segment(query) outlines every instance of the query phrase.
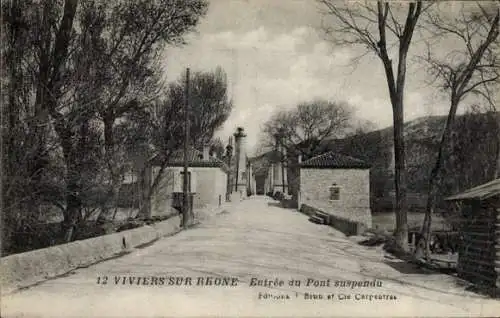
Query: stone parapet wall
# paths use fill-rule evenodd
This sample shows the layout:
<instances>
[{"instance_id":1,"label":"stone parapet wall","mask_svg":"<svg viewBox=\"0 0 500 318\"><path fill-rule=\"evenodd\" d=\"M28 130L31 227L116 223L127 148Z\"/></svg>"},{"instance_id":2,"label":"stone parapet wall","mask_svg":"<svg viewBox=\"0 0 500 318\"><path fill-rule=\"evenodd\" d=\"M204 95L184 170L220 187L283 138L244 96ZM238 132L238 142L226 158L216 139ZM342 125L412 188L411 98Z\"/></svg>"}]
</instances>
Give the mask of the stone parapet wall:
<instances>
[{"instance_id":1,"label":"stone parapet wall","mask_svg":"<svg viewBox=\"0 0 500 318\"><path fill-rule=\"evenodd\" d=\"M67 273L78 268L83 267L129 252L134 248L150 243L164 236L175 234L180 230L180 217L176 215L167 220L150 226L145 226L129 230L88 239L12 255L1 258L0 265L2 294L10 293L20 288L26 287Z\"/></svg>"},{"instance_id":2,"label":"stone parapet wall","mask_svg":"<svg viewBox=\"0 0 500 318\"><path fill-rule=\"evenodd\" d=\"M360 222L353 221L346 218L340 217L329 213L319 208L311 206L307 204L301 204L300 211L305 214L311 216L315 215L319 212L328 215L327 225L331 226L348 236L356 235L360 235L364 233L367 228L366 225Z\"/></svg>"},{"instance_id":3,"label":"stone parapet wall","mask_svg":"<svg viewBox=\"0 0 500 318\"><path fill-rule=\"evenodd\" d=\"M362 223L365 227L370 228L372 227L372 219L371 210L364 207L360 207L338 208L333 207L327 202L316 200L311 200L303 203L320 210L324 211L324 212L339 218L348 220L352 222Z\"/></svg>"}]
</instances>

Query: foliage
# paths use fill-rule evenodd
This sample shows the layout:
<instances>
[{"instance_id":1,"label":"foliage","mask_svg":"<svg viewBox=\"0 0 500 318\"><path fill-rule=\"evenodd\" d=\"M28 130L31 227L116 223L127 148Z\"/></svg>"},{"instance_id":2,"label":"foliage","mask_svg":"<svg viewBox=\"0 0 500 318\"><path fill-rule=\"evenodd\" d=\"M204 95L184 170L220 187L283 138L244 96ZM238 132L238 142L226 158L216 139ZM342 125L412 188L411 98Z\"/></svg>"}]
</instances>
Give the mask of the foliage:
<instances>
[{"instance_id":1,"label":"foliage","mask_svg":"<svg viewBox=\"0 0 500 318\"><path fill-rule=\"evenodd\" d=\"M497 148L496 137L499 131L496 122L497 113L489 112L472 107L464 115L457 115L446 150L449 155L445 158L438 180L437 205L440 210L447 208L443 201L444 197L460 192L488 181L496 167L495 161ZM372 210L378 213L386 204L388 209L392 209L392 203L389 193L394 187L392 177L392 133L391 128L364 133L360 133L346 138L326 141L319 149L320 153L333 150L362 159L372 164L371 173ZM446 121L446 115L420 118L406 123L405 128L409 199L408 203L412 210L425 210L425 200L428 190L430 174L439 146L439 134Z\"/></svg>"},{"instance_id":2,"label":"foliage","mask_svg":"<svg viewBox=\"0 0 500 318\"><path fill-rule=\"evenodd\" d=\"M226 148L224 145L223 141L219 138L213 138L210 143L210 153L220 159L224 157L226 154Z\"/></svg>"},{"instance_id":3,"label":"foliage","mask_svg":"<svg viewBox=\"0 0 500 318\"><path fill-rule=\"evenodd\" d=\"M277 138L281 138L280 145L284 146L289 153L294 155L302 154L304 157L311 156L320 144L326 139L345 135L346 130L352 123L353 110L351 106L343 102L330 101L317 99L309 102L304 102L299 104L294 108L290 110L283 110L278 112L269 119L263 126L264 142L268 147L274 147L277 142Z\"/></svg>"},{"instance_id":4,"label":"foliage","mask_svg":"<svg viewBox=\"0 0 500 318\"><path fill-rule=\"evenodd\" d=\"M218 67L214 71L204 72L193 72L190 77L190 86L189 90L190 96L189 100L190 112L189 117L190 121L190 144L197 149L201 149L202 147L211 143L215 131L228 119L233 107L232 101L228 97L228 86L226 74L222 68ZM185 76L183 76L177 81L170 84L168 96L169 100L173 107L182 107L184 104Z\"/></svg>"},{"instance_id":5,"label":"foliage","mask_svg":"<svg viewBox=\"0 0 500 318\"><path fill-rule=\"evenodd\" d=\"M71 241L73 229L97 206L105 207L104 196L98 193L116 187L125 170L120 164L126 152L121 142L125 136L114 136L121 131L116 125L124 116L151 106L150 101L156 97L161 86L157 63L166 45L183 45L185 34L192 31L206 12L207 4L205 0L115 1L109 2L88 0L84 1L73 0L36 2L27 0L2 3L2 50L2 105L2 171L2 199L6 208L2 216L7 228L14 228L20 220L41 217L40 207L45 201L56 205L63 211L66 239ZM3 230L3 247L7 249L10 234Z\"/></svg>"}]
</instances>

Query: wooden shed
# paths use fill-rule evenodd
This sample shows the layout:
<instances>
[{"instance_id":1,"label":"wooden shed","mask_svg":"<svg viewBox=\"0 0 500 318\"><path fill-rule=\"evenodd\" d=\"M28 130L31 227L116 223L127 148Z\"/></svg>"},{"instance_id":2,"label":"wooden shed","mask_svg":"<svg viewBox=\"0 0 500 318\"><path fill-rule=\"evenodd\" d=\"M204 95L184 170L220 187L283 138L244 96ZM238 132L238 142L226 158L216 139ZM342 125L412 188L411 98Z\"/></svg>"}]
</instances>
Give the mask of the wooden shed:
<instances>
[{"instance_id":1,"label":"wooden shed","mask_svg":"<svg viewBox=\"0 0 500 318\"><path fill-rule=\"evenodd\" d=\"M460 245L457 269L459 277L467 280L481 287L492 288L500 288L500 178L484 184L470 189L462 193L446 198L447 201L452 201L458 203L461 208L462 218L460 229L460 233L462 240Z\"/></svg>"}]
</instances>

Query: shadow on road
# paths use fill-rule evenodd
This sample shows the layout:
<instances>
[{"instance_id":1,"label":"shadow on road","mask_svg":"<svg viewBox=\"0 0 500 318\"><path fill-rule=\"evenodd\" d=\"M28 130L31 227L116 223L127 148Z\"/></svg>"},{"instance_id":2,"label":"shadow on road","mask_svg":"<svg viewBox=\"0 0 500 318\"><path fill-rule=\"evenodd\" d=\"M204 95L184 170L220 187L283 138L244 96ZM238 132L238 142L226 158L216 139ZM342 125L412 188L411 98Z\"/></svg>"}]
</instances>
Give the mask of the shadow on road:
<instances>
[{"instance_id":1,"label":"shadow on road","mask_svg":"<svg viewBox=\"0 0 500 318\"><path fill-rule=\"evenodd\" d=\"M281 203L279 202L269 202L266 204L270 207L282 207Z\"/></svg>"},{"instance_id":2,"label":"shadow on road","mask_svg":"<svg viewBox=\"0 0 500 318\"><path fill-rule=\"evenodd\" d=\"M282 200L284 201L274 202L267 202L268 206L273 207L278 207L286 209L294 210L298 209L296 207L291 200Z\"/></svg>"},{"instance_id":3,"label":"shadow on road","mask_svg":"<svg viewBox=\"0 0 500 318\"><path fill-rule=\"evenodd\" d=\"M401 261L396 261L384 260L384 263L389 266L401 273L404 274L439 274L435 272L426 271L414 264L409 263Z\"/></svg>"}]
</instances>

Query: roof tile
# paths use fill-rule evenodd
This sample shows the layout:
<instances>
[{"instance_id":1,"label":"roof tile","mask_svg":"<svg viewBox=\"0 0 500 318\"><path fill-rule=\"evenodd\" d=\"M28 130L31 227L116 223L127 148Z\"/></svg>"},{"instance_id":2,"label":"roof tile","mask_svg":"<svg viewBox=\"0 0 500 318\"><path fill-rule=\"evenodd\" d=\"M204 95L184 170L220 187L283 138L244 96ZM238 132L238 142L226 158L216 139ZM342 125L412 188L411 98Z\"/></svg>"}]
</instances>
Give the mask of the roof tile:
<instances>
[{"instance_id":1,"label":"roof tile","mask_svg":"<svg viewBox=\"0 0 500 318\"><path fill-rule=\"evenodd\" d=\"M218 167L227 170L228 168L226 164L222 160L210 156L207 161L203 159L203 153L191 147L188 151L188 165L191 167ZM172 154L166 166L184 166L184 150L179 150L172 153ZM153 160L153 165L160 165L160 158L158 157Z\"/></svg>"},{"instance_id":2,"label":"roof tile","mask_svg":"<svg viewBox=\"0 0 500 318\"><path fill-rule=\"evenodd\" d=\"M350 156L344 155L331 151L321 155L311 158L301 163L302 168L338 168L361 169L369 169L370 165L359 159Z\"/></svg>"}]
</instances>

